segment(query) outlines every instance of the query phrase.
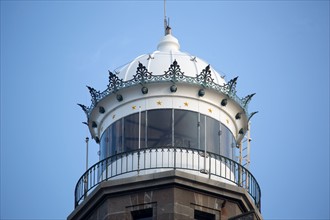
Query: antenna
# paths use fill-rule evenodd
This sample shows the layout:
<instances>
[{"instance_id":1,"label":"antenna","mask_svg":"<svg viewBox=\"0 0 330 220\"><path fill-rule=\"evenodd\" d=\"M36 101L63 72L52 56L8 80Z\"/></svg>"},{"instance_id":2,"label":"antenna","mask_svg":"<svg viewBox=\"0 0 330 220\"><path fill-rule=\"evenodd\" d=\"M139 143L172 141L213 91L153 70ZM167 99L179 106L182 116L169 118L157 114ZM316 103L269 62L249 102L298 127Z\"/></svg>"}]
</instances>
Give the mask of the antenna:
<instances>
[{"instance_id":1,"label":"antenna","mask_svg":"<svg viewBox=\"0 0 330 220\"><path fill-rule=\"evenodd\" d=\"M164 28L165 34L166 36L166 31L168 24L167 25L166 12L166 0L164 0Z\"/></svg>"},{"instance_id":2,"label":"antenna","mask_svg":"<svg viewBox=\"0 0 330 220\"><path fill-rule=\"evenodd\" d=\"M169 18L166 17L166 0L164 0L164 29L165 35L171 34L171 28L169 26Z\"/></svg>"}]
</instances>

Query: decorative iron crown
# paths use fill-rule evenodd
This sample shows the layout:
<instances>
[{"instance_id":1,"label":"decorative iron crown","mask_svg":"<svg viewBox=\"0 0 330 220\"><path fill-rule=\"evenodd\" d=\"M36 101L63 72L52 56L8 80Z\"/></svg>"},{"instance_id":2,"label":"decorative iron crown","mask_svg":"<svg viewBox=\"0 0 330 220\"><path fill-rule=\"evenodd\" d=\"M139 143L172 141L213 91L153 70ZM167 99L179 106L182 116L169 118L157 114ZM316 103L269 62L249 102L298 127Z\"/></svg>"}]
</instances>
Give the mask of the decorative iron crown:
<instances>
[{"instance_id":1,"label":"decorative iron crown","mask_svg":"<svg viewBox=\"0 0 330 220\"><path fill-rule=\"evenodd\" d=\"M164 71L164 75L152 75L143 64L139 63L137 69L136 73L131 80L125 81L119 79L117 75L109 71L109 83L106 90L102 92L98 91L91 87L87 86L91 95L91 99L92 103L90 107L80 104L78 104L83 110L86 114L88 119L93 109L97 106L98 102L109 95L116 93L121 89L126 88L140 84L143 85L150 83L168 82L177 83L175 82L184 83L198 85L203 86L201 87L212 89L220 93L223 93L236 102L242 107L249 120L257 112L253 112L250 114L248 114L248 105L255 93L254 93L243 98L239 98L236 94L236 88L238 76L232 79L227 83L223 85L219 85L215 83L213 78L211 74L210 65L206 66L201 73L196 75L196 77L187 76L181 71L180 66L176 60L170 65L168 71ZM117 96L121 96L119 93Z\"/></svg>"}]
</instances>

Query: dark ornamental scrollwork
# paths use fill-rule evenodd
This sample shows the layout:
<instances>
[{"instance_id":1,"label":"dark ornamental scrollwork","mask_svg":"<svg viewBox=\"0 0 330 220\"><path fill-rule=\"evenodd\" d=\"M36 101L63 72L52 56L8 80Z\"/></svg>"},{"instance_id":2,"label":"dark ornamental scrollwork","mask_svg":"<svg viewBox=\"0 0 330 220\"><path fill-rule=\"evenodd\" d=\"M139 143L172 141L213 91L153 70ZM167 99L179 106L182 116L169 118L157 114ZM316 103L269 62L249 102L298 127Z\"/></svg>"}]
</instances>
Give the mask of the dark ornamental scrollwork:
<instances>
[{"instance_id":1,"label":"dark ornamental scrollwork","mask_svg":"<svg viewBox=\"0 0 330 220\"><path fill-rule=\"evenodd\" d=\"M108 71L109 73L109 80L108 89L111 91L116 92L121 85L122 85L123 81L122 79L118 79L120 78L115 74L110 71Z\"/></svg>"},{"instance_id":2,"label":"dark ornamental scrollwork","mask_svg":"<svg viewBox=\"0 0 330 220\"><path fill-rule=\"evenodd\" d=\"M242 98L242 103L244 108L246 108L249 103L250 102L252 98L256 93L252 93L254 94L247 95L246 97Z\"/></svg>"},{"instance_id":3,"label":"dark ornamental scrollwork","mask_svg":"<svg viewBox=\"0 0 330 220\"><path fill-rule=\"evenodd\" d=\"M145 80L150 80L152 76L152 72L148 72L147 68L141 63L139 62L136 73L133 77L136 82L138 81L143 84L145 83Z\"/></svg>"},{"instance_id":4,"label":"dark ornamental scrollwork","mask_svg":"<svg viewBox=\"0 0 330 220\"><path fill-rule=\"evenodd\" d=\"M249 115L248 120L249 122L250 120L254 115L258 113L258 111L254 112L253 112Z\"/></svg>"},{"instance_id":5,"label":"dark ornamental scrollwork","mask_svg":"<svg viewBox=\"0 0 330 220\"><path fill-rule=\"evenodd\" d=\"M86 87L88 88L92 98L91 102L92 101L93 106L96 106L97 103L100 95L100 92L95 90L95 89L89 86Z\"/></svg>"},{"instance_id":6,"label":"dark ornamental scrollwork","mask_svg":"<svg viewBox=\"0 0 330 220\"><path fill-rule=\"evenodd\" d=\"M92 103L90 107L78 104L87 115L88 119L93 110L97 105L99 101L115 92L117 101L123 101L124 98L122 94L118 93L119 90L140 84L142 84L141 90L142 94L148 94L148 89L147 84L157 82L172 82L172 85L170 89L171 92L176 92L177 88L175 83L183 83L197 85L204 87L198 92L199 96L203 96L205 93L205 87L219 92L226 95L225 101L221 101L221 106L226 106L228 97L240 105L244 110L247 117L251 116L256 113L248 114L247 106L255 94L249 95L243 98L238 97L236 94L237 77L231 79L228 83L221 85L214 82L214 78L212 77L210 65L206 66L201 72L195 76L185 76L180 67L175 59L166 72L165 70L163 75L152 75L144 65L139 62L136 72L132 79L125 81L123 79L119 79L117 75L109 71L109 81L108 88L102 92L98 91L91 87L87 86L92 98ZM98 109L100 113L104 112L105 110Z\"/></svg>"},{"instance_id":7,"label":"dark ornamental scrollwork","mask_svg":"<svg viewBox=\"0 0 330 220\"><path fill-rule=\"evenodd\" d=\"M197 77L197 81L202 82L204 86L206 86L211 83L213 83L214 79L213 79L211 74L210 65L209 65L204 69L203 69L201 73L196 76Z\"/></svg>"},{"instance_id":8,"label":"dark ornamental scrollwork","mask_svg":"<svg viewBox=\"0 0 330 220\"><path fill-rule=\"evenodd\" d=\"M90 109L86 106L82 104L77 103L79 104L76 105L80 106L87 116L88 116L89 110Z\"/></svg>"},{"instance_id":9,"label":"dark ornamental scrollwork","mask_svg":"<svg viewBox=\"0 0 330 220\"><path fill-rule=\"evenodd\" d=\"M172 81L175 82L178 80L176 79L182 79L184 74L185 73L181 71L180 66L180 64L179 66L176 60L174 60L174 61L170 66L168 70L169 71L164 71L165 73L165 78L172 78Z\"/></svg>"},{"instance_id":10,"label":"dark ornamental scrollwork","mask_svg":"<svg viewBox=\"0 0 330 220\"><path fill-rule=\"evenodd\" d=\"M238 77L234 77L236 78L230 80L225 86L225 88L227 91L228 95L235 96L236 94L236 89L237 81Z\"/></svg>"}]
</instances>

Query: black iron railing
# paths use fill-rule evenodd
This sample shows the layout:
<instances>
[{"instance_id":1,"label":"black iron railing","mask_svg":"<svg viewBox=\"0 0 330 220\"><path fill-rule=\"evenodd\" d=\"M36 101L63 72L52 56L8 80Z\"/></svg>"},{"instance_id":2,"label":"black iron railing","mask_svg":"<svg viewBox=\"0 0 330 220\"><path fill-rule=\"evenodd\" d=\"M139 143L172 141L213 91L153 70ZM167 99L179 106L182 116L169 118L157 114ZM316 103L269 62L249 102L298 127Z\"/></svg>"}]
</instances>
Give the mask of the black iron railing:
<instances>
[{"instance_id":1,"label":"black iron railing","mask_svg":"<svg viewBox=\"0 0 330 220\"><path fill-rule=\"evenodd\" d=\"M75 207L77 207L87 196L92 190L102 182L119 177L148 174L156 171L172 169L180 169L194 174L203 175L209 178L236 185L245 189L249 194L260 211L261 205L261 191L259 185L254 177L248 170L238 163L230 159L220 155L204 151L190 148L166 147L160 148L146 148L128 152L121 153L107 158L96 163L85 172L78 181L75 188Z\"/></svg>"}]
</instances>

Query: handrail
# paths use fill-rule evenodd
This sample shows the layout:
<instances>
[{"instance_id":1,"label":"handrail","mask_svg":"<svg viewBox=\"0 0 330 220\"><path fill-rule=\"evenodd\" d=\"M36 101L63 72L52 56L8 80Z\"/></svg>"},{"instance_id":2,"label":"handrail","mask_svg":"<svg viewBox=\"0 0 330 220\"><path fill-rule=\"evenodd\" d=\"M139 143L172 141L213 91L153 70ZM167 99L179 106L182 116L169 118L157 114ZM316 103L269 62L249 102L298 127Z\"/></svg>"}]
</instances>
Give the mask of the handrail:
<instances>
[{"instance_id":1,"label":"handrail","mask_svg":"<svg viewBox=\"0 0 330 220\"><path fill-rule=\"evenodd\" d=\"M205 152L201 150L189 148L175 147L169 147L165 147L137 149L133 151L120 153L101 160L88 169L80 178L77 183L75 189L75 207L77 207L87 196L93 189L101 183L117 176L125 174L131 174L135 172L143 173L154 169L178 169L189 170L189 172L195 172L197 171L208 175L209 178L219 178L224 181L228 181L247 190L260 212L261 206L261 191L258 183L252 174L248 170L238 163L224 156L208 152L205 159Z\"/></svg>"}]
</instances>

